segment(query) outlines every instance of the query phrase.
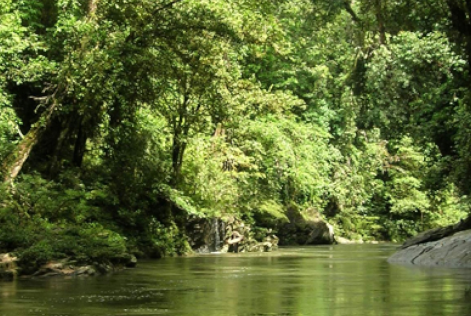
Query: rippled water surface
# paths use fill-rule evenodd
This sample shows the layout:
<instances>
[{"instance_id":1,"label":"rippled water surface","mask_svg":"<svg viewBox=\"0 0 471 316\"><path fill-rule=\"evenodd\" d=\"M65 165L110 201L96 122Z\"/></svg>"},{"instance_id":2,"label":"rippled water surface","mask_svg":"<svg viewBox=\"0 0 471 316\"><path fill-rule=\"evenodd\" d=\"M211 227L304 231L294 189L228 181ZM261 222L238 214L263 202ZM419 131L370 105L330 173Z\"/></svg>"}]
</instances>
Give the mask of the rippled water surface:
<instances>
[{"instance_id":1,"label":"rippled water surface","mask_svg":"<svg viewBox=\"0 0 471 316\"><path fill-rule=\"evenodd\" d=\"M471 315L471 270L441 269L428 269L390 265L385 260L395 250L393 245L340 245L330 246L285 248L273 253L206 255L140 262L138 268L124 271L113 275L90 278L57 278L38 280L22 280L12 283L0 283L0 316L41 315L55 316L102 315L254 315L379 316L430 316Z\"/></svg>"}]
</instances>

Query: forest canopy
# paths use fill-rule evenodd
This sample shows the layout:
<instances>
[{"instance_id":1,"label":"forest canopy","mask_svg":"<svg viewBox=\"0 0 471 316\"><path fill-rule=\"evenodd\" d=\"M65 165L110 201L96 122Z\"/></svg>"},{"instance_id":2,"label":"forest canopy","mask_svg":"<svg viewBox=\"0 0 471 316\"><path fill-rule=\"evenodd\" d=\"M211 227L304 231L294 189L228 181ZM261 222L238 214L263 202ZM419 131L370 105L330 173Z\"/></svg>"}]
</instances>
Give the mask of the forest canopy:
<instances>
[{"instance_id":1,"label":"forest canopy","mask_svg":"<svg viewBox=\"0 0 471 316\"><path fill-rule=\"evenodd\" d=\"M20 251L23 257L43 262L60 255L99 259L124 250L157 256L188 251L184 222L190 217L238 217L260 229L276 228L276 223L286 221L288 209L315 210L333 224L337 234L354 239L398 241L429 228L452 224L469 216L471 179L471 5L465 0L334 0L257 0L0 0L0 169L2 177L0 192L0 251Z\"/></svg>"}]
</instances>

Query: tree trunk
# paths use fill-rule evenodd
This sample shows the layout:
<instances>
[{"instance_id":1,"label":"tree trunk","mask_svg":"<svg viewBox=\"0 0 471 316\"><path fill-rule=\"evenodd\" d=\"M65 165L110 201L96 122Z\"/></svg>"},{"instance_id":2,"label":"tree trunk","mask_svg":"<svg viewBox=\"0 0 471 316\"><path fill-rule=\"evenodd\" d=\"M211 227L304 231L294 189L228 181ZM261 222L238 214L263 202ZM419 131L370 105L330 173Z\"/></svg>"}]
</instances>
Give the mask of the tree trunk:
<instances>
[{"instance_id":1,"label":"tree trunk","mask_svg":"<svg viewBox=\"0 0 471 316\"><path fill-rule=\"evenodd\" d=\"M172 147L172 163L174 176L173 174L172 185L177 185L180 181L181 171L183 160L184 154L186 147L186 142L185 142L180 139L179 139L181 135L177 136L178 135L175 135Z\"/></svg>"},{"instance_id":2,"label":"tree trunk","mask_svg":"<svg viewBox=\"0 0 471 316\"><path fill-rule=\"evenodd\" d=\"M72 161L75 166L80 167L82 166L83 158L85 154L86 149L87 135L85 129L83 125L83 119L81 119L79 123L77 135L75 143L74 148L73 158Z\"/></svg>"},{"instance_id":3,"label":"tree trunk","mask_svg":"<svg viewBox=\"0 0 471 316\"><path fill-rule=\"evenodd\" d=\"M90 0L89 5L89 14L90 16L95 14L97 9L98 3L99 0Z\"/></svg>"},{"instance_id":4,"label":"tree trunk","mask_svg":"<svg viewBox=\"0 0 471 316\"><path fill-rule=\"evenodd\" d=\"M12 182L17 177L30 154L33 148L39 141L50 123L52 115L56 107L55 97L57 90L53 94L45 100L52 100L51 105L43 114L35 126L34 125L11 154L7 156L2 165L0 170L2 174L4 182ZM83 155L85 151L86 135L83 130L83 128L80 124L74 150L73 162L78 165L81 165L83 159ZM88 5L88 15L90 19L94 18L100 0L89 0Z\"/></svg>"},{"instance_id":5,"label":"tree trunk","mask_svg":"<svg viewBox=\"0 0 471 316\"><path fill-rule=\"evenodd\" d=\"M31 128L31 129L21 141L13 152L7 156L2 165L3 181L5 183L14 181L20 172L24 164L28 158L33 148L39 141L50 122L54 110L57 102L53 101L49 108L43 114L36 125Z\"/></svg>"},{"instance_id":6,"label":"tree trunk","mask_svg":"<svg viewBox=\"0 0 471 316\"><path fill-rule=\"evenodd\" d=\"M454 0L447 0L447 4L450 11L450 15L452 28L456 31L459 35L458 41L462 42L467 56L468 68L471 69L471 21L469 17L471 6L470 1L466 1L466 7L461 5Z\"/></svg>"},{"instance_id":7,"label":"tree trunk","mask_svg":"<svg viewBox=\"0 0 471 316\"><path fill-rule=\"evenodd\" d=\"M386 30L384 20L382 4L381 0L375 0L375 12L376 18L378 25L379 37L379 41L381 45L385 45L386 43Z\"/></svg>"},{"instance_id":8,"label":"tree trunk","mask_svg":"<svg viewBox=\"0 0 471 316\"><path fill-rule=\"evenodd\" d=\"M74 128L73 126L75 119L73 116L66 121L65 126L60 126L61 130L54 149L49 167L49 178L52 179L57 175L60 169L60 157L63 150L64 144L68 138L70 133L70 130Z\"/></svg>"},{"instance_id":9,"label":"tree trunk","mask_svg":"<svg viewBox=\"0 0 471 316\"><path fill-rule=\"evenodd\" d=\"M357 14L355 12L352 7L352 1L350 0L344 0L344 7L347 12L351 15L352 19L355 23L360 23L361 21Z\"/></svg>"}]
</instances>

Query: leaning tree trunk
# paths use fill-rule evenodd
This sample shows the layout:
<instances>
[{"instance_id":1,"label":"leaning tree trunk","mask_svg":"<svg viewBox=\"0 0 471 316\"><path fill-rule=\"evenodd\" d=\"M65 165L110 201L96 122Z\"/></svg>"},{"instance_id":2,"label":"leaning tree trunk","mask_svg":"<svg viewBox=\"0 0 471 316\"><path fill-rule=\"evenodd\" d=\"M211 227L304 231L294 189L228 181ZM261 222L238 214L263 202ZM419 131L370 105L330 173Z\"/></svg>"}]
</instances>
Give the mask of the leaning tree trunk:
<instances>
[{"instance_id":1,"label":"leaning tree trunk","mask_svg":"<svg viewBox=\"0 0 471 316\"><path fill-rule=\"evenodd\" d=\"M17 177L35 145L38 143L51 121L52 115L56 107L56 100L55 95L59 89L58 89L50 96L44 99L46 102L51 101L49 108L43 113L36 125L32 127L25 137L21 141L16 148L3 162L0 170L3 177L3 183L12 182ZM77 143L75 147L74 156L74 163L81 164L84 151L84 143L86 143L86 137L82 130L79 134ZM100 0L89 0L88 7L88 19L95 19L95 15L97 10L98 4Z\"/></svg>"},{"instance_id":2,"label":"leaning tree trunk","mask_svg":"<svg viewBox=\"0 0 471 316\"><path fill-rule=\"evenodd\" d=\"M6 183L15 180L29 156L33 148L38 142L40 140L51 120L52 115L56 106L54 98L48 109L44 112L35 126L34 125L17 146L15 150L7 156L2 165L1 169L3 176L3 182Z\"/></svg>"}]
</instances>

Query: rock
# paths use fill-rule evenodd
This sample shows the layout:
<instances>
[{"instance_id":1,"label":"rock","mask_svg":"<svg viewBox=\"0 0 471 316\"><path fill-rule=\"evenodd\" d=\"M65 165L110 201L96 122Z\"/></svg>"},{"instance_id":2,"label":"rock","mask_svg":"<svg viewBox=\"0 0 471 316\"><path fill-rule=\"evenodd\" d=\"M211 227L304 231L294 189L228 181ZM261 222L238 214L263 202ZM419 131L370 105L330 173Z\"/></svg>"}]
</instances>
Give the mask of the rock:
<instances>
[{"instance_id":1,"label":"rock","mask_svg":"<svg viewBox=\"0 0 471 316\"><path fill-rule=\"evenodd\" d=\"M347 245L348 244L362 244L366 243L371 244L377 244L380 242L376 241L366 241L366 242L362 239L361 238L356 240L352 240L339 236L335 236L334 238L336 243L339 244Z\"/></svg>"},{"instance_id":2,"label":"rock","mask_svg":"<svg viewBox=\"0 0 471 316\"><path fill-rule=\"evenodd\" d=\"M206 218L192 217L187 221L186 229L189 243L192 249L197 253L206 253L217 252L221 250L223 238L225 234L225 222L219 218L214 218L210 219Z\"/></svg>"},{"instance_id":3,"label":"rock","mask_svg":"<svg viewBox=\"0 0 471 316\"><path fill-rule=\"evenodd\" d=\"M265 252L271 252L273 248L273 244L271 242L265 241L267 242L262 243L264 253Z\"/></svg>"},{"instance_id":4,"label":"rock","mask_svg":"<svg viewBox=\"0 0 471 316\"><path fill-rule=\"evenodd\" d=\"M284 244L312 245L323 244L332 244L335 242L334 235L334 228L322 218L321 214L312 208L301 211L296 207L292 206L287 210L287 215L289 222L279 225L278 229L280 237Z\"/></svg>"},{"instance_id":5,"label":"rock","mask_svg":"<svg viewBox=\"0 0 471 316\"><path fill-rule=\"evenodd\" d=\"M267 242L270 244L270 249L265 251L269 251L276 250L278 249L279 238L275 235L270 235L266 237L265 240Z\"/></svg>"},{"instance_id":6,"label":"rock","mask_svg":"<svg viewBox=\"0 0 471 316\"><path fill-rule=\"evenodd\" d=\"M126 263L126 267L134 267L137 263L137 259L132 255L121 255L116 263L102 263L94 262L93 264L81 265L74 261L67 258L62 260L49 262L40 267L36 272L30 275L25 275L21 278L43 278L55 276L90 276L107 274L124 268ZM125 257L130 260L121 261Z\"/></svg>"},{"instance_id":7,"label":"rock","mask_svg":"<svg viewBox=\"0 0 471 316\"><path fill-rule=\"evenodd\" d=\"M97 270L92 266L91 265L88 265L80 267L72 273L72 275L79 276L81 275L85 275L92 276L97 274Z\"/></svg>"},{"instance_id":8,"label":"rock","mask_svg":"<svg viewBox=\"0 0 471 316\"><path fill-rule=\"evenodd\" d=\"M15 279L18 273L18 269L17 264L18 259L16 257L12 256L9 254L0 254L0 280L7 281L11 281Z\"/></svg>"},{"instance_id":9,"label":"rock","mask_svg":"<svg viewBox=\"0 0 471 316\"><path fill-rule=\"evenodd\" d=\"M415 241L420 240L426 240L426 242L418 243L406 242L399 251L392 255L387 261L391 263L411 264L423 266L437 266L455 268L471 268L471 229L463 231L460 231L438 240L432 240L428 237L424 239L424 236L430 236L438 231L440 235L444 231L434 230L431 232L427 232L415 238Z\"/></svg>"},{"instance_id":10,"label":"rock","mask_svg":"<svg viewBox=\"0 0 471 316\"><path fill-rule=\"evenodd\" d=\"M99 264L97 262L94 266L99 274L107 274L113 271L114 270L112 266L108 264L103 263Z\"/></svg>"},{"instance_id":11,"label":"rock","mask_svg":"<svg viewBox=\"0 0 471 316\"><path fill-rule=\"evenodd\" d=\"M94 268L90 266L87 270L86 274L87 272L87 276L88 275L92 276L97 274L97 272Z\"/></svg>"},{"instance_id":12,"label":"rock","mask_svg":"<svg viewBox=\"0 0 471 316\"><path fill-rule=\"evenodd\" d=\"M69 275L73 273L75 271L74 268L71 268L71 262L67 259L62 259L62 260L55 262L49 262L40 267L36 272L31 275L33 277L47 277L59 275Z\"/></svg>"},{"instance_id":13,"label":"rock","mask_svg":"<svg viewBox=\"0 0 471 316\"><path fill-rule=\"evenodd\" d=\"M428 242L439 240L448 236L450 236L458 232L471 229L471 216L466 219L467 220L462 220L458 223L454 225L450 225L446 227L441 227L425 231L407 240L401 247L403 249L407 248L411 246Z\"/></svg>"},{"instance_id":14,"label":"rock","mask_svg":"<svg viewBox=\"0 0 471 316\"><path fill-rule=\"evenodd\" d=\"M189 220L186 228L189 239L188 241L195 253L216 253L239 252L271 251L277 248L278 244L278 239L275 235L267 236L264 240L260 242L256 240L250 226L245 224L240 220L233 217L228 217L224 218L214 218L210 219L204 218L192 218Z\"/></svg>"},{"instance_id":15,"label":"rock","mask_svg":"<svg viewBox=\"0 0 471 316\"><path fill-rule=\"evenodd\" d=\"M131 255L131 257L127 263L126 266L128 268L135 268L137 264L137 258L133 255Z\"/></svg>"},{"instance_id":16,"label":"rock","mask_svg":"<svg viewBox=\"0 0 471 316\"><path fill-rule=\"evenodd\" d=\"M16 278L17 274L17 271L12 269L8 269L10 270L0 270L0 281L12 281Z\"/></svg>"},{"instance_id":17,"label":"rock","mask_svg":"<svg viewBox=\"0 0 471 316\"><path fill-rule=\"evenodd\" d=\"M221 253L227 253L229 250L229 246L230 245L226 244L222 246L220 250Z\"/></svg>"},{"instance_id":18,"label":"rock","mask_svg":"<svg viewBox=\"0 0 471 316\"><path fill-rule=\"evenodd\" d=\"M79 275L88 274L89 266L84 266L79 268L72 274L75 275Z\"/></svg>"},{"instance_id":19,"label":"rock","mask_svg":"<svg viewBox=\"0 0 471 316\"><path fill-rule=\"evenodd\" d=\"M333 226L326 222L322 221L314 222L309 223L311 230L307 240L306 239L305 245L328 244L332 244L334 241L334 231Z\"/></svg>"},{"instance_id":20,"label":"rock","mask_svg":"<svg viewBox=\"0 0 471 316\"><path fill-rule=\"evenodd\" d=\"M197 253L211 253L211 251L208 245L203 245L197 248L193 248L193 251Z\"/></svg>"},{"instance_id":21,"label":"rock","mask_svg":"<svg viewBox=\"0 0 471 316\"><path fill-rule=\"evenodd\" d=\"M421 244L434 241L439 240L450 235L454 233L453 226L450 226L446 227L441 227L430 230L428 230L417 235L405 241L401 247L403 249L407 248L414 245Z\"/></svg>"},{"instance_id":22,"label":"rock","mask_svg":"<svg viewBox=\"0 0 471 316\"><path fill-rule=\"evenodd\" d=\"M111 264L116 267L125 267L132 268L136 266L137 264L137 259L134 255L127 253L119 253L121 254L116 254L116 255L109 259ZM96 262L92 263L96 266L99 264Z\"/></svg>"},{"instance_id":23,"label":"rock","mask_svg":"<svg viewBox=\"0 0 471 316\"><path fill-rule=\"evenodd\" d=\"M456 224L441 228L438 228L426 231L408 240L401 246L400 250L391 256L388 260L391 263L397 263L412 264L426 266L437 266L461 268L471 268L471 215L467 219L463 220Z\"/></svg>"},{"instance_id":24,"label":"rock","mask_svg":"<svg viewBox=\"0 0 471 316\"><path fill-rule=\"evenodd\" d=\"M231 245L240 243L244 238L243 234L242 236L238 231L233 231L231 236L227 241L228 244Z\"/></svg>"},{"instance_id":25,"label":"rock","mask_svg":"<svg viewBox=\"0 0 471 316\"><path fill-rule=\"evenodd\" d=\"M16 268L16 263L18 260L18 258L11 255L7 253L3 254L0 254L0 267L4 268L5 269Z\"/></svg>"},{"instance_id":26,"label":"rock","mask_svg":"<svg viewBox=\"0 0 471 316\"><path fill-rule=\"evenodd\" d=\"M352 240L350 240L346 238L338 236L335 236L335 240L337 244L356 244L356 242Z\"/></svg>"},{"instance_id":27,"label":"rock","mask_svg":"<svg viewBox=\"0 0 471 316\"><path fill-rule=\"evenodd\" d=\"M381 242L374 240L370 240L372 241L366 241L367 244L378 244Z\"/></svg>"}]
</instances>

